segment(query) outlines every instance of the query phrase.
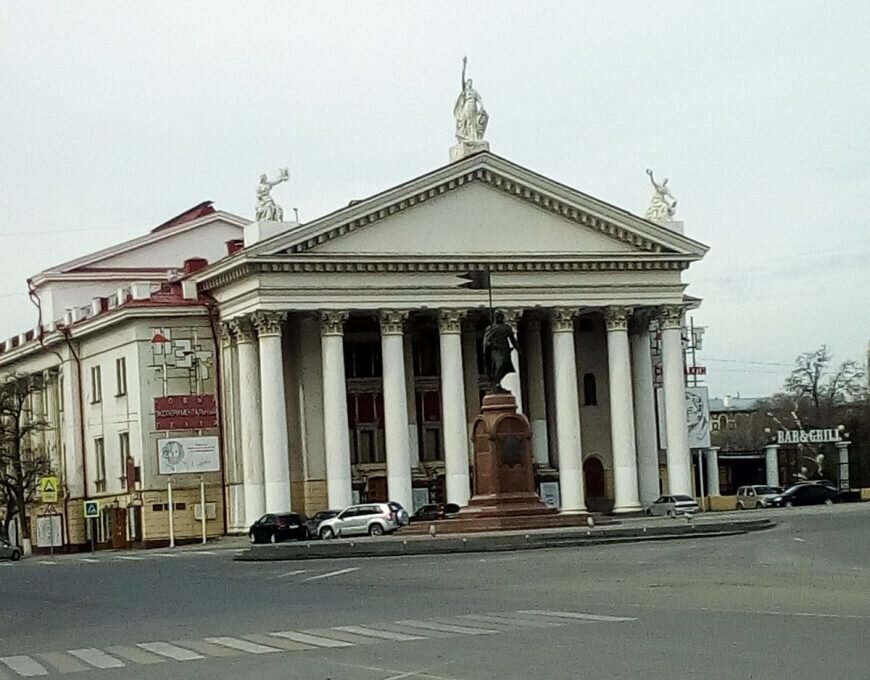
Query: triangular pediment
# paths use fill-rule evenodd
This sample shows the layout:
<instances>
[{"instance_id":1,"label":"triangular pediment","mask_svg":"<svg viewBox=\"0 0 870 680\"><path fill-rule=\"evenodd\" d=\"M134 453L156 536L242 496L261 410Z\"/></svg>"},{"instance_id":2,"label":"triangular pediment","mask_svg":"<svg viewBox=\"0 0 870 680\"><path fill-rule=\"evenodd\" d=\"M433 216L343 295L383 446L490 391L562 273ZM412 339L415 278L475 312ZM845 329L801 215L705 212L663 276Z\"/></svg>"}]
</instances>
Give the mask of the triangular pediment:
<instances>
[{"instance_id":1,"label":"triangular pediment","mask_svg":"<svg viewBox=\"0 0 870 680\"><path fill-rule=\"evenodd\" d=\"M636 256L672 254L690 260L702 257L707 247L681 234L534 173L486 151L445 167L278 235L251 248L252 256L273 256L287 254L434 255L469 254L506 255L593 255Z\"/></svg>"}]
</instances>

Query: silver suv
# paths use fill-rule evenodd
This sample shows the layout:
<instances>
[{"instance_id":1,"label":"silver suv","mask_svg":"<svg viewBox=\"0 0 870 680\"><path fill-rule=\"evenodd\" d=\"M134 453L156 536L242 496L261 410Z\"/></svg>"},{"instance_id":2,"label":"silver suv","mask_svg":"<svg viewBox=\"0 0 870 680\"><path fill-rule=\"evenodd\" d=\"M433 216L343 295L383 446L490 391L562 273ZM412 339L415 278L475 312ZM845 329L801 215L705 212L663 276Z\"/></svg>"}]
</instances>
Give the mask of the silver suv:
<instances>
[{"instance_id":1,"label":"silver suv","mask_svg":"<svg viewBox=\"0 0 870 680\"><path fill-rule=\"evenodd\" d=\"M749 485L739 487L736 496L736 507L738 510L751 509L759 509L767 506L770 500L782 493L782 488L764 485Z\"/></svg>"},{"instance_id":2,"label":"silver suv","mask_svg":"<svg viewBox=\"0 0 870 680\"><path fill-rule=\"evenodd\" d=\"M393 509L393 503L369 503L350 506L334 517L323 521L318 528L320 538L325 539L337 538L342 536L365 535L378 536L393 532L400 527L400 513Z\"/></svg>"}]
</instances>

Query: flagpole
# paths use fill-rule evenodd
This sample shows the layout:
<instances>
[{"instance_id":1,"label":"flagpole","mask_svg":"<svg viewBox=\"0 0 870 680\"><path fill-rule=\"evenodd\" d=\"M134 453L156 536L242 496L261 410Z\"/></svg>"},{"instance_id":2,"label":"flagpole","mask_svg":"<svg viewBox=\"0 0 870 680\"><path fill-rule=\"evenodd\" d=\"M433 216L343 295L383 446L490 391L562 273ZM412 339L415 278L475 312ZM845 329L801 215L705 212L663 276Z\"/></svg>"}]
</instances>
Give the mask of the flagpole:
<instances>
[{"instance_id":1,"label":"flagpole","mask_svg":"<svg viewBox=\"0 0 870 680\"><path fill-rule=\"evenodd\" d=\"M495 321L493 306L492 285L491 278L491 269L489 263L486 264L487 280L487 285L489 301L490 321L491 324L496 322Z\"/></svg>"}]
</instances>

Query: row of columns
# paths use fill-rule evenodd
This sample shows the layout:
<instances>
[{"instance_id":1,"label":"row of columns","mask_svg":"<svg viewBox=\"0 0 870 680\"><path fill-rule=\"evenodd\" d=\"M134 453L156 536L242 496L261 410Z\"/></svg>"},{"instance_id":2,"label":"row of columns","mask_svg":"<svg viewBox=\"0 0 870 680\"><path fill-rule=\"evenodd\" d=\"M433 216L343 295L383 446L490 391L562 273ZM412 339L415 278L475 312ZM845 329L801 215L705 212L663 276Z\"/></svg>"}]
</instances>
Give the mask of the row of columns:
<instances>
[{"instance_id":1,"label":"row of columns","mask_svg":"<svg viewBox=\"0 0 870 680\"><path fill-rule=\"evenodd\" d=\"M238 346L240 427L246 522L264 513L290 509L290 477L281 326L285 317L282 313L262 312L228 322ZM658 495L659 478L648 315L633 314L624 306L604 309L607 335L611 433L615 505L614 513L634 512ZM555 422L562 511L585 511L581 433L574 332L576 309L558 308L551 311ZM324 438L328 497L331 508L352 504L352 482L345 374L343 331L347 311L325 311L320 313L323 384ZM412 455L409 431L404 325L407 311L380 311L388 497L412 508ZM462 311L445 309L439 312L442 415L447 500L464 506L470 498L469 457L466 415L466 377L463 364ZM658 316L662 339L669 492L691 494L690 458L685 423L681 337L682 306L664 307ZM547 427L543 381L529 380L529 408L536 462L548 464ZM531 372L542 377L544 368L540 324L534 321L530 324L527 365ZM518 371L503 382L523 404ZM516 327L519 312L505 317ZM634 332L629 334L629 322L634 321Z\"/></svg>"}]
</instances>

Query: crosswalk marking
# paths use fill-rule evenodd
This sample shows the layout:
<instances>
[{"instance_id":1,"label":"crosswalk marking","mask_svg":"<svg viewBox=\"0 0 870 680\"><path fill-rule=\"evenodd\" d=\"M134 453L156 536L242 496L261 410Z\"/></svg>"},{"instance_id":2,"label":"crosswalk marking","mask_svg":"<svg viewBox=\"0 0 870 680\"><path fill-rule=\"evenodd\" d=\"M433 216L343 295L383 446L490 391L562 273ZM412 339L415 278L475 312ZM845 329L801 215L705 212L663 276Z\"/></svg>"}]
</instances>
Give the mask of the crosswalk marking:
<instances>
[{"instance_id":1,"label":"crosswalk marking","mask_svg":"<svg viewBox=\"0 0 870 680\"><path fill-rule=\"evenodd\" d=\"M556 611L542 610L521 610L517 613L524 614L528 614L541 615L551 617L593 621L604 622L621 622L636 621L636 617L622 617L602 615Z\"/></svg>"},{"instance_id":2,"label":"crosswalk marking","mask_svg":"<svg viewBox=\"0 0 870 680\"><path fill-rule=\"evenodd\" d=\"M141 561L145 559L144 557L134 556L121 555L117 555L114 559L118 560L133 561Z\"/></svg>"},{"instance_id":3,"label":"crosswalk marking","mask_svg":"<svg viewBox=\"0 0 870 680\"><path fill-rule=\"evenodd\" d=\"M4 664L13 671L22 676L29 677L44 676L50 673L44 666L28 656L20 655L15 656L0 657L0 663Z\"/></svg>"},{"instance_id":4,"label":"crosswalk marking","mask_svg":"<svg viewBox=\"0 0 870 680\"><path fill-rule=\"evenodd\" d=\"M547 622L516 619L507 618L503 616L485 615L463 615L458 618L487 623L492 623L512 626L525 627L544 628L558 626L563 624L553 621Z\"/></svg>"},{"instance_id":5,"label":"crosswalk marking","mask_svg":"<svg viewBox=\"0 0 870 680\"><path fill-rule=\"evenodd\" d=\"M295 570L280 574L275 578L284 578L301 574L306 573L307 569L298 569L300 570Z\"/></svg>"},{"instance_id":6,"label":"crosswalk marking","mask_svg":"<svg viewBox=\"0 0 870 680\"><path fill-rule=\"evenodd\" d=\"M212 637L208 638L204 638L204 642L223 646L254 654L259 654L279 652L280 649L244 640L231 637Z\"/></svg>"},{"instance_id":7,"label":"crosswalk marking","mask_svg":"<svg viewBox=\"0 0 870 680\"><path fill-rule=\"evenodd\" d=\"M247 640L270 647L277 647L286 651L302 651L314 649L311 645L305 644L281 637L273 637L269 635L261 634L248 634L241 637Z\"/></svg>"},{"instance_id":8,"label":"crosswalk marking","mask_svg":"<svg viewBox=\"0 0 870 680\"><path fill-rule=\"evenodd\" d=\"M180 640L174 642L179 646L190 649L206 657L216 657L221 658L242 656L244 653L239 650L208 643L203 641L191 640Z\"/></svg>"},{"instance_id":9,"label":"crosswalk marking","mask_svg":"<svg viewBox=\"0 0 870 680\"><path fill-rule=\"evenodd\" d=\"M53 668L62 673L67 673L78 672L91 669L91 668L75 657L69 654L60 652L48 652L48 653L33 654L39 661Z\"/></svg>"},{"instance_id":10,"label":"crosswalk marking","mask_svg":"<svg viewBox=\"0 0 870 680\"><path fill-rule=\"evenodd\" d=\"M204 658L202 655L166 642L152 642L150 643L139 643L138 646L148 651L179 661L186 661Z\"/></svg>"},{"instance_id":11,"label":"crosswalk marking","mask_svg":"<svg viewBox=\"0 0 870 680\"><path fill-rule=\"evenodd\" d=\"M270 633L271 636L276 636L301 643L318 647L331 648L350 647L355 646L354 643L342 640L339 640L312 634L292 631L283 631L279 632Z\"/></svg>"},{"instance_id":12,"label":"crosswalk marking","mask_svg":"<svg viewBox=\"0 0 870 680\"><path fill-rule=\"evenodd\" d=\"M138 664L147 665L152 664L163 663L167 660L163 657L152 654L136 647L126 646L111 646L106 648L106 651L116 656L120 657Z\"/></svg>"},{"instance_id":13,"label":"crosswalk marking","mask_svg":"<svg viewBox=\"0 0 870 680\"><path fill-rule=\"evenodd\" d=\"M79 558L79 561L86 563L99 563L101 560L94 558Z\"/></svg>"},{"instance_id":14,"label":"crosswalk marking","mask_svg":"<svg viewBox=\"0 0 870 680\"><path fill-rule=\"evenodd\" d=\"M82 648L84 649L68 650L69 654L79 658L86 663L96 668L104 669L113 668L120 668L126 666L123 662L115 658L96 648Z\"/></svg>"},{"instance_id":15,"label":"crosswalk marking","mask_svg":"<svg viewBox=\"0 0 870 680\"><path fill-rule=\"evenodd\" d=\"M381 640L368 636L364 636L334 629L309 629L304 632L323 637L339 640L355 644L360 644L364 645L375 644Z\"/></svg>"},{"instance_id":16,"label":"crosswalk marking","mask_svg":"<svg viewBox=\"0 0 870 680\"><path fill-rule=\"evenodd\" d=\"M414 620L405 620L396 622L402 625L410 627L452 633L473 635L486 634L493 634L499 632L493 629L481 628L474 628L466 626L448 624L444 623Z\"/></svg>"},{"instance_id":17,"label":"crosswalk marking","mask_svg":"<svg viewBox=\"0 0 870 680\"><path fill-rule=\"evenodd\" d=\"M336 626L334 630L346 632L365 636L379 638L394 641L405 641L420 640L427 639L424 637L388 631L378 630L362 626Z\"/></svg>"},{"instance_id":18,"label":"crosswalk marking","mask_svg":"<svg viewBox=\"0 0 870 680\"><path fill-rule=\"evenodd\" d=\"M353 572L359 570L358 566L351 568L347 568L309 577L303 580L304 582L318 580L340 575Z\"/></svg>"}]
</instances>

